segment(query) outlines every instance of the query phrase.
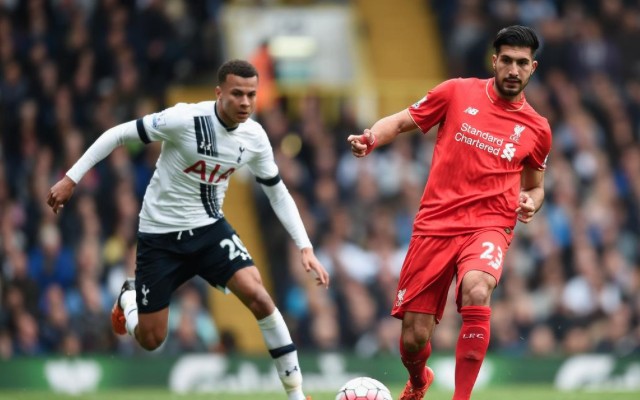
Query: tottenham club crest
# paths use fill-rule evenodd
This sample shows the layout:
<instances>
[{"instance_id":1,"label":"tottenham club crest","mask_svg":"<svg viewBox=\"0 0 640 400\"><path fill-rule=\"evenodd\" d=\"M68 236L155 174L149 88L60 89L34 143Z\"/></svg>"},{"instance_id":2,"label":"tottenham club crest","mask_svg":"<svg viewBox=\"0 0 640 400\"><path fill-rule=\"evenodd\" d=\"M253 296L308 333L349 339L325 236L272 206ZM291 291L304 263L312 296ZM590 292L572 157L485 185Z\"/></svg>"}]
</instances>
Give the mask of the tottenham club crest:
<instances>
[{"instance_id":1,"label":"tottenham club crest","mask_svg":"<svg viewBox=\"0 0 640 400\"><path fill-rule=\"evenodd\" d=\"M525 126L520 125L516 124L514 128L514 132L513 133L510 137L510 140L515 141L513 142L519 143L520 138L521 134L525 129Z\"/></svg>"},{"instance_id":2,"label":"tottenham club crest","mask_svg":"<svg viewBox=\"0 0 640 400\"><path fill-rule=\"evenodd\" d=\"M146 285L142 285L141 293L143 294L142 304L146 306L148 305L148 301L147 296L150 291L150 289L146 288Z\"/></svg>"}]
</instances>

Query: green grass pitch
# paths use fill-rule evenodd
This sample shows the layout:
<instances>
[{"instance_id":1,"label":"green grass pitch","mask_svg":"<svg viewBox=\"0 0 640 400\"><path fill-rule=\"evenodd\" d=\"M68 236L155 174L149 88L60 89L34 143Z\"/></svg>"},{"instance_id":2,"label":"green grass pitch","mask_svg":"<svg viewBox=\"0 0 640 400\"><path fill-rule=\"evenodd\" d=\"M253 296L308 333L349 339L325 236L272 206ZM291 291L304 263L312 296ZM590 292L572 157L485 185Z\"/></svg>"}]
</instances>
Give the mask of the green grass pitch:
<instances>
[{"instance_id":1,"label":"green grass pitch","mask_svg":"<svg viewBox=\"0 0 640 400\"><path fill-rule=\"evenodd\" d=\"M54 394L49 392L21 391L0 391L0 399L5 400L109 400L245 400L285 400L286 398L283 393L267 393L233 394L217 393L178 395L165 390L155 389L132 389L128 390L101 392L71 396L67 394ZM518 386L516 387L506 387L486 388L475 392L471 400L589 400L640 400L640 392L560 392L549 387L541 386ZM452 395L450 391L438 390L434 388L427 393L425 400L450 400ZM329 392L309 392L314 400L334 400L335 393ZM395 400L401 391L402 387L390 387Z\"/></svg>"}]
</instances>

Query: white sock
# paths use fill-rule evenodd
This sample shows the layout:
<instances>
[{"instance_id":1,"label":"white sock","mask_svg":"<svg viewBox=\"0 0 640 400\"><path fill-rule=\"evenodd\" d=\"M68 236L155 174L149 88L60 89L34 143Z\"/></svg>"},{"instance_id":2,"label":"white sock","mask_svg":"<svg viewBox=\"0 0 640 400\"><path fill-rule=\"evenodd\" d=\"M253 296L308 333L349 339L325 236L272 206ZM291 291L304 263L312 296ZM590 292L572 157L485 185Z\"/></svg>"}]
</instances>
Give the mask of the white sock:
<instances>
[{"instance_id":1,"label":"white sock","mask_svg":"<svg viewBox=\"0 0 640 400\"><path fill-rule=\"evenodd\" d=\"M306 400L302 388L302 377L296 350L285 322L277 307L271 315L258 321L265 343L273 359L279 376L288 395L288 400Z\"/></svg>"},{"instance_id":2,"label":"white sock","mask_svg":"<svg viewBox=\"0 0 640 400\"><path fill-rule=\"evenodd\" d=\"M135 329L138 324L138 311L136 300L136 292L133 290L123 293L120 300L120 304L123 309L126 322L126 329L129 334L130 335L135 338Z\"/></svg>"}]
</instances>

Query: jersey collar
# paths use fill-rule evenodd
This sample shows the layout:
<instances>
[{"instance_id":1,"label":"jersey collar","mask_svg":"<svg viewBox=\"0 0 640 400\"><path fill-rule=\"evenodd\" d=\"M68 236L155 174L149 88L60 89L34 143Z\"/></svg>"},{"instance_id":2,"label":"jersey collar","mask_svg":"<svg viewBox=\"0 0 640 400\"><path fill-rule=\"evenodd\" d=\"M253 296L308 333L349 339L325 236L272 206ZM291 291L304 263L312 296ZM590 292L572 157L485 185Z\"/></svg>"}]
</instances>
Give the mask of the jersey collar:
<instances>
[{"instance_id":1,"label":"jersey collar","mask_svg":"<svg viewBox=\"0 0 640 400\"><path fill-rule=\"evenodd\" d=\"M506 111L513 112L521 111L526 103L526 100L524 92L522 92L522 96L520 100L515 102L508 101L502 98L495 92L494 88L494 84L495 78L487 79L485 90L487 96L492 104L494 104L502 108Z\"/></svg>"},{"instance_id":2,"label":"jersey collar","mask_svg":"<svg viewBox=\"0 0 640 400\"><path fill-rule=\"evenodd\" d=\"M214 113L216 117L216 118L219 122L226 130L228 133L237 129L239 125L235 127L229 128L225 123L219 116L217 110L217 105L216 107L217 102L217 100L214 104L213 109L214 107Z\"/></svg>"}]
</instances>

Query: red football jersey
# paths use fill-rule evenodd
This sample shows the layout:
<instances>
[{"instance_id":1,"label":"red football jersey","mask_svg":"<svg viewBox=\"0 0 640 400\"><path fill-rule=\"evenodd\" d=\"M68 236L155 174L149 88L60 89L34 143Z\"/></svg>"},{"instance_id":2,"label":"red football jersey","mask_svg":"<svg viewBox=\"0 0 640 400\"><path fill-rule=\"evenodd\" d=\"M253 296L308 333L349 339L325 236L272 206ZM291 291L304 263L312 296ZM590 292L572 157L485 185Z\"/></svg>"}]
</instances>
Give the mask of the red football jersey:
<instances>
[{"instance_id":1,"label":"red football jersey","mask_svg":"<svg viewBox=\"0 0 640 400\"><path fill-rule=\"evenodd\" d=\"M520 174L525 164L539 170L544 170L552 139L548 122L527 103L524 94L520 102L508 102L498 97L493 88L493 79L483 80L473 78L448 80L435 87L422 99L407 109L421 132L425 133L439 123L430 173L414 225L413 235L431 235L446 236L472 232L487 227L513 228L517 221L516 211L521 184Z\"/></svg>"}]
</instances>

